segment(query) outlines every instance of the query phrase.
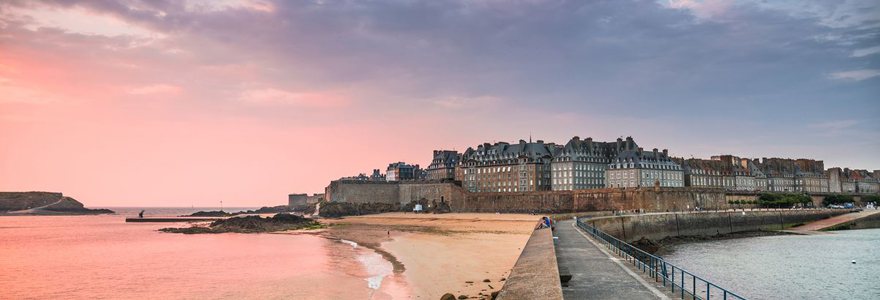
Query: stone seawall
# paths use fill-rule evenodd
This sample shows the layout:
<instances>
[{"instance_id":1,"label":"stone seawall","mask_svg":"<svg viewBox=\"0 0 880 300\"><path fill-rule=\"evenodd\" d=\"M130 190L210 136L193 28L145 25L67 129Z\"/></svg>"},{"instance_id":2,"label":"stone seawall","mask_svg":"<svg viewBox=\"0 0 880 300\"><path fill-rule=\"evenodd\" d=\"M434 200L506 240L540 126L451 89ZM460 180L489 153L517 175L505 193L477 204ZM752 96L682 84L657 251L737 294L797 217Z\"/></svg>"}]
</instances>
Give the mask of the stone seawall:
<instances>
[{"instance_id":1,"label":"stone seawall","mask_svg":"<svg viewBox=\"0 0 880 300\"><path fill-rule=\"evenodd\" d=\"M547 228L534 230L496 299L503 300L537 299L558 300L563 299L552 231Z\"/></svg>"},{"instance_id":2,"label":"stone seawall","mask_svg":"<svg viewBox=\"0 0 880 300\"><path fill-rule=\"evenodd\" d=\"M847 213L840 210L820 210L786 210L699 212L651 214L602 217L581 220L609 234L628 242L636 241L644 238L657 241L670 236L709 236L736 232L760 230L780 230L797 223L807 223Z\"/></svg>"},{"instance_id":3,"label":"stone seawall","mask_svg":"<svg viewBox=\"0 0 880 300\"><path fill-rule=\"evenodd\" d=\"M849 229L871 229L880 228L880 214L874 214L848 223L846 224L849 225Z\"/></svg>"}]
</instances>

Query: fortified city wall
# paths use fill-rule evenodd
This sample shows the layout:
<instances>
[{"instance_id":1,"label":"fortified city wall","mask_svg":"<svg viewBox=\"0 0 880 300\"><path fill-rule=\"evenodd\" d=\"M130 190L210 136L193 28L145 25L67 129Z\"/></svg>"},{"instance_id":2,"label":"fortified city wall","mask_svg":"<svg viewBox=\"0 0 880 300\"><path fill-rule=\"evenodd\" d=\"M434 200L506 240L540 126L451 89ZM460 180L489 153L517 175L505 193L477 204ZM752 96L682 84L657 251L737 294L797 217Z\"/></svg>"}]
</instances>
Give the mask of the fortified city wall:
<instances>
[{"instance_id":1,"label":"fortified city wall","mask_svg":"<svg viewBox=\"0 0 880 300\"><path fill-rule=\"evenodd\" d=\"M715 189L670 188L610 189L566 191L546 191L511 193L472 193L453 183L436 181L388 182L352 181L332 181L325 191L326 197L330 202L366 203L396 203L402 206L412 202L423 200L447 203L453 212L481 212L562 213L588 211L613 211L643 209L647 211L683 211L692 210L696 207L707 208L728 208L727 200L723 190Z\"/></svg>"},{"instance_id":2,"label":"fortified city wall","mask_svg":"<svg viewBox=\"0 0 880 300\"><path fill-rule=\"evenodd\" d=\"M547 191L500 193L471 193L460 186L448 181L410 181L396 182L374 181L334 181L325 189L326 197L330 202L366 203L383 203L404 205L424 200L428 203L445 202L453 212L514 213L546 213L557 214L579 212L612 211L628 211L642 209L648 212L662 212L693 211L695 207L707 210L752 207L748 205L729 204L729 201L753 201L758 199L759 194L732 192L721 189L684 187L618 188L560 191ZM823 195L812 195L814 206L821 206Z\"/></svg>"}]
</instances>

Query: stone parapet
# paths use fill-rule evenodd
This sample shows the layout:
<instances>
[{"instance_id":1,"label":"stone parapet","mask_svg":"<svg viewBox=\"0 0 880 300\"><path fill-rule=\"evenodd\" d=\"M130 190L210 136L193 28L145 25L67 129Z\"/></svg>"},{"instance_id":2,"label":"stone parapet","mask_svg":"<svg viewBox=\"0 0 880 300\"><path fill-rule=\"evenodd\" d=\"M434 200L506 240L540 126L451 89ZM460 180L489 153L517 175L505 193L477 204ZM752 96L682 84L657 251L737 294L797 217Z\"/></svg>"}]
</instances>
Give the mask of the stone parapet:
<instances>
[{"instance_id":1,"label":"stone parapet","mask_svg":"<svg viewBox=\"0 0 880 300\"><path fill-rule=\"evenodd\" d=\"M532 234L499 294L496 299L501 300L509 300L532 299L559 300L563 299L552 231L548 228L534 230Z\"/></svg>"}]
</instances>

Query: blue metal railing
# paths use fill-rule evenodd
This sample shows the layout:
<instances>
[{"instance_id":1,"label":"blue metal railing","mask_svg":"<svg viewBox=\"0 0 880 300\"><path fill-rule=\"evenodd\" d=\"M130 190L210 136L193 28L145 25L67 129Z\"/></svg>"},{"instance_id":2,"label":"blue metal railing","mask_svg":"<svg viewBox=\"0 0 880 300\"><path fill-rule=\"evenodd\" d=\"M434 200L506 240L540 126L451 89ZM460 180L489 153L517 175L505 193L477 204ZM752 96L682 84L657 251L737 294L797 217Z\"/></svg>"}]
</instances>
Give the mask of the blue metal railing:
<instances>
[{"instance_id":1,"label":"blue metal railing","mask_svg":"<svg viewBox=\"0 0 880 300\"><path fill-rule=\"evenodd\" d=\"M674 295L680 295L682 299L697 299L701 300L720 299L726 300L731 299L748 300L741 296L680 268L666 261L660 257L646 252L595 228L577 219L577 225L586 232L601 242L614 253L622 257L629 263L657 282L663 281L663 287L669 287Z\"/></svg>"}]
</instances>

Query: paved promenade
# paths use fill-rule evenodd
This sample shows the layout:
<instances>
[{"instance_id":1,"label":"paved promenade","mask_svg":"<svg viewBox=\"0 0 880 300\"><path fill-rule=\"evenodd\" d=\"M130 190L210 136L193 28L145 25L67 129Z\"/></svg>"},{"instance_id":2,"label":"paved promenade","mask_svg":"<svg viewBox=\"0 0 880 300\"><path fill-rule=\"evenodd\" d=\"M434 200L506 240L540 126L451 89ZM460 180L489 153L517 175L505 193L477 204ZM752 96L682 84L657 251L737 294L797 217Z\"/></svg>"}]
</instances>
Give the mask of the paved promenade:
<instances>
[{"instance_id":1,"label":"paved promenade","mask_svg":"<svg viewBox=\"0 0 880 300\"><path fill-rule=\"evenodd\" d=\"M814 231L819 230L840 224L848 222L870 216L874 214L880 213L880 210L870 209L872 210L866 210L859 212L851 213L809 223L809 224L791 228L790 231Z\"/></svg>"},{"instance_id":2,"label":"paved promenade","mask_svg":"<svg viewBox=\"0 0 880 300\"><path fill-rule=\"evenodd\" d=\"M663 293L652 287L641 277L633 272L619 261L617 256L612 256L601 250L599 244L594 244L578 230L574 228L574 220L562 220L556 224L555 235L559 238L559 242L556 246L556 252L558 264L561 268L566 268L573 276L566 286L562 287L564 299L668 299Z\"/></svg>"}]
</instances>

